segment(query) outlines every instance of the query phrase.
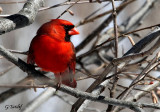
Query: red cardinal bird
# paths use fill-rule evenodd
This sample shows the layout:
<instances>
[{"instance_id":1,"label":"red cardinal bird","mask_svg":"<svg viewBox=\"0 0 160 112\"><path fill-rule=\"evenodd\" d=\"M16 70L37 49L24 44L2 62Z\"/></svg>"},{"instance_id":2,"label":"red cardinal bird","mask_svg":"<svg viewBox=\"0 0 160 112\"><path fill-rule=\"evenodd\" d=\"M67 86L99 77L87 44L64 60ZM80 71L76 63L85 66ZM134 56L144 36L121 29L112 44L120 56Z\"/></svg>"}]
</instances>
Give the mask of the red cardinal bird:
<instances>
[{"instance_id":1,"label":"red cardinal bird","mask_svg":"<svg viewBox=\"0 0 160 112\"><path fill-rule=\"evenodd\" d=\"M58 80L58 83L61 84L61 83L71 87L75 88L77 84L75 78L74 80L75 68L76 61L75 54L75 50L73 45L71 41L70 40L71 35L75 35L79 34L74 25L70 22L65 20L59 19L52 19L51 21L46 23L41 26L37 32L37 34L33 39L30 45L27 62L28 64L32 64L32 65L36 63L38 66L42 68L42 70L47 71L53 72Z\"/></svg>"}]
</instances>

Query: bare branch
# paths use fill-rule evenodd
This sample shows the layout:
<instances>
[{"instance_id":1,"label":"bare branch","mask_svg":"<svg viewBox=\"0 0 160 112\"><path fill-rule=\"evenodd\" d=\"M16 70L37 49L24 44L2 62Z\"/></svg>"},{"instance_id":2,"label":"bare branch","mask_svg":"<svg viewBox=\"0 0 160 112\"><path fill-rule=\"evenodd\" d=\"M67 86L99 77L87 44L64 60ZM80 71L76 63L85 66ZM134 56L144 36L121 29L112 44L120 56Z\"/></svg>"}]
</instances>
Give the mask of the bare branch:
<instances>
[{"instance_id":1,"label":"bare branch","mask_svg":"<svg viewBox=\"0 0 160 112\"><path fill-rule=\"evenodd\" d=\"M112 15L110 15L107 19L106 18L100 26L99 24L99 27L92 32L94 33L89 34L84 41L80 42L82 43L76 47L76 52L80 51L81 49L85 47L88 43L89 42L93 39L94 39L95 36L100 33L103 29L107 27L110 22L111 22L113 18L112 19ZM122 7L124 8L121 8L121 9L117 11L117 16L125 7L129 4L127 4Z\"/></svg>"},{"instance_id":2,"label":"bare branch","mask_svg":"<svg viewBox=\"0 0 160 112\"><path fill-rule=\"evenodd\" d=\"M23 9L19 11L19 13L3 18L0 18L0 35L11 31L16 29L24 27L33 23L40 7L43 6L43 0L28 0L24 5Z\"/></svg>"}]
</instances>

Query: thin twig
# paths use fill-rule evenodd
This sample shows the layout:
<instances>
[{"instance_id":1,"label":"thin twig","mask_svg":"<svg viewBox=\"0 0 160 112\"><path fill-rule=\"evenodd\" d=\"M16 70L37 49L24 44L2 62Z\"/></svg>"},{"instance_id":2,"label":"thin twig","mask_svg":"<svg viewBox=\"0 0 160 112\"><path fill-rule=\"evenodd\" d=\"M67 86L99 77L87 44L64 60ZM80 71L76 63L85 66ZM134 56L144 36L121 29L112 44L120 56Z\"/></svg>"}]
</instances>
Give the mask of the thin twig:
<instances>
[{"instance_id":1,"label":"thin twig","mask_svg":"<svg viewBox=\"0 0 160 112\"><path fill-rule=\"evenodd\" d=\"M58 19L64 14L72 7L78 2L81 0L77 0L74 4L70 5L65 11L60 14L57 18Z\"/></svg>"},{"instance_id":2,"label":"thin twig","mask_svg":"<svg viewBox=\"0 0 160 112\"><path fill-rule=\"evenodd\" d=\"M10 85L12 84L8 85L4 84L6 85L0 85L0 88L45 88L50 86L46 85L23 85L21 84L22 85L14 84Z\"/></svg>"},{"instance_id":3,"label":"thin twig","mask_svg":"<svg viewBox=\"0 0 160 112\"><path fill-rule=\"evenodd\" d=\"M46 101L51 97L53 96L53 95L56 91L57 90L53 88L49 88L46 90L33 100L30 102L28 104L21 112L32 112Z\"/></svg>"},{"instance_id":4,"label":"thin twig","mask_svg":"<svg viewBox=\"0 0 160 112\"><path fill-rule=\"evenodd\" d=\"M114 32L115 40L115 58L118 58L118 36L117 23L117 19L116 21L117 17L116 9L115 5L114 0L110 1L112 2L112 6L113 10L112 14L113 16ZM118 79L119 79L117 75L115 75L113 80L114 82L110 91L110 97L113 98L114 98L115 91L117 86ZM111 111L113 106L112 105L108 105L108 107L106 111L107 112ZM119 72L118 71L118 67L116 65L115 67L115 73Z\"/></svg>"},{"instance_id":5,"label":"thin twig","mask_svg":"<svg viewBox=\"0 0 160 112\"><path fill-rule=\"evenodd\" d=\"M27 1L25 0L23 1L12 1L14 2L10 1L0 2L0 4L14 4L21 3L25 3Z\"/></svg>"},{"instance_id":6,"label":"thin twig","mask_svg":"<svg viewBox=\"0 0 160 112\"><path fill-rule=\"evenodd\" d=\"M103 29L107 27L112 20L113 19L112 16L111 14L107 19L106 18L100 26L97 26L99 27L92 32L92 33L87 36L85 40L80 43L75 49L76 49L76 52L78 52L82 49L87 45L88 45L89 42L94 39L95 35L96 37L98 33L99 34ZM125 4L122 8L117 11L117 15L128 5L130 4ZM131 0L130 3L131 3L136 0Z\"/></svg>"},{"instance_id":7,"label":"thin twig","mask_svg":"<svg viewBox=\"0 0 160 112\"><path fill-rule=\"evenodd\" d=\"M24 51L12 50L8 49L9 51L13 53L26 55L28 54L28 51Z\"/></svg>"},{"instance_id":8,"label":"thin twig","mask_svg":"<svg viewBox=\"0 0 160 112\"><path fill-rule=\"evenodd\" d=\"M0 76L2 76L8 72L13 68L16 66L14 65L9 66L6 70L5 70L1 72L0 71Z\"/></svg>"},{"instance_id":9,"label":"thin twig","mask_svg":"<svg viewBox=\"0 0 160 112\"><path fill-rule=\"evenodd\" d=\"M83 25L87 23L92 22L95 20L107 15L107 14L111 14L112 13L112 9L110 10L109 10L103 13L99 14L96 16L89 19L87 19L83 21L84 20L81 21L77 24L75 25L78 26ZM116 8L118 12L119 9L120 10L127 5L135 1L136 0L129 0L125 2Z\"/></svg>"},{"instance_id":10,"label":"thin twig","mask_svg":"<svg viewBox=\"0 0 160 112\"><path fill-rule=\"evenodd\" d=\"M38 10L41 11L47 10L53 8L54 8L65 5L71 5L76 3L74 2L65 2L51 6L47 7L44 7ZM80 1L75 4L82 4L91 3L87 0L85 1ZM109 0L108 1L104 0L100 1L103 2L108 2ZM92 1L94 2L90 2L93 3L97 3L97 1Z\"/></svg>"}]
</instances>

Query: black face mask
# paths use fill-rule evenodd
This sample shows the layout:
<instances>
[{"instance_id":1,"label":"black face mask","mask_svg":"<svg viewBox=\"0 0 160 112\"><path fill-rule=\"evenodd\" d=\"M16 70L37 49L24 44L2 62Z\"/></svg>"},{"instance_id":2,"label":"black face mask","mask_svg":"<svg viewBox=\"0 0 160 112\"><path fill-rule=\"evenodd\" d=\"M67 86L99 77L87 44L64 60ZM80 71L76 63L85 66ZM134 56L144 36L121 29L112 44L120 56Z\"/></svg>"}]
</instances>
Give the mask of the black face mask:
<instances>
[{"instance_id":1,"label":"black face mask","mask_svg":"<svg viewBox=\"0 0 160 112\"><path fill-rule=\"evenodd\" d=\"M76 26L72 25L64 25L65 33L66 31L65 41L70 42L70 38L72 36L68 34L68 30L69 31Z\"/></svg>"}]
</instances>

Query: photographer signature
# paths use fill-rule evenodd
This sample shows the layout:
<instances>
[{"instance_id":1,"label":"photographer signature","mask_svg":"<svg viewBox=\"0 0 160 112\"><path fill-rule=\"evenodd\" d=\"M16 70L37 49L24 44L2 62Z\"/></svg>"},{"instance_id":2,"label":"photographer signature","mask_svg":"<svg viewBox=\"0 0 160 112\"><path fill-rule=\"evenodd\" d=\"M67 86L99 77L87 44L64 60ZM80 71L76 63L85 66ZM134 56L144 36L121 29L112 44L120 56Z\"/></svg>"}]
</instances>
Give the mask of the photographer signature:
<instances>
[{"instance_id":1,"label":"photographer signature","mask_svg":"<svg viewBox=\"0 0 160 112\"><path fill-rule=\"evenodd\" d=\"M21 110L23 105L24 104L20 104L16 105L5 105L5 110L12 109L17 109Z\"/></svg>"}]
</instances>

